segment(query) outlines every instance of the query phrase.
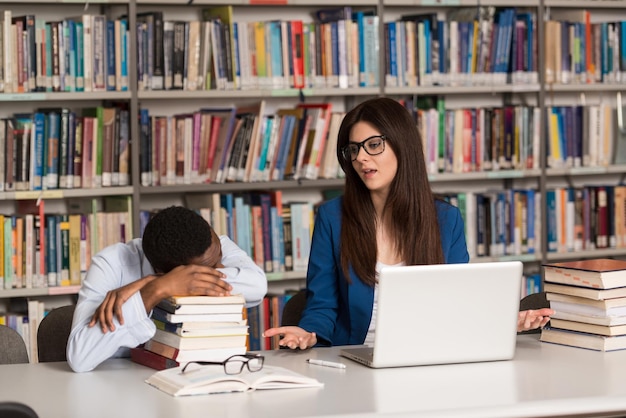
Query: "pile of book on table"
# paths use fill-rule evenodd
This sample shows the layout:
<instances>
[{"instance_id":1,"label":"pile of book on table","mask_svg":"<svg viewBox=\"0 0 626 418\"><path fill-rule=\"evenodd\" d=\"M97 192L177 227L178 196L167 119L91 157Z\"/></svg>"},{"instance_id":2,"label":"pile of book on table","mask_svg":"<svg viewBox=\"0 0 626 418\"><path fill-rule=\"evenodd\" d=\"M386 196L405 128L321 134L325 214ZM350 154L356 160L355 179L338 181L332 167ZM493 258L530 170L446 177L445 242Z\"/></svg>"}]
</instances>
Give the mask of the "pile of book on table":
<instances>
[{"instance_id":1,"label":"pile of book on table","mask_svg":"<svg viewBox=\"0 0 626 418\"><path fill-rule=\"evenodd\" d=\"M540 337L541 341L601 351L612 351L626 348L626 261L607 259L592 259L588 260L544 264L545 280L544 288L551 307L556 312L551 318L549 327L543 329Z\"/></svg>"},{"instance_id":2,"label":"pile of book on table","mask_svg":"<svg viewBox=\"0 0 626 418\"><path fill-rule=\"evenodd\" d=\"M200 296L189 296L173 297L162 300L153 310L152 319L157 328L154 337L141 346L131 349L131 360L158 370L179 366L194 361L210 361L221 362L233 355L247 353L247 344L248 326L244 314L245 299L240 294L222 297Z\"/></svg>"}]
</instances>

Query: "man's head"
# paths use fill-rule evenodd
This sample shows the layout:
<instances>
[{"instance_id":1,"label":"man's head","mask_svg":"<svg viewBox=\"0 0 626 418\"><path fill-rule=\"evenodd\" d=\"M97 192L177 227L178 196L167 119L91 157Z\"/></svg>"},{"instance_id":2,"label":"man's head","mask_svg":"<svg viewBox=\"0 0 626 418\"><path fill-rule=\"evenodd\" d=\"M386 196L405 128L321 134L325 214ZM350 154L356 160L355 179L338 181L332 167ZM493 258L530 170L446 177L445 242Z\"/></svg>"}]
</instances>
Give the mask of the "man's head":
<instances>
[{"instance_id":1,"label":"man's head","mask_svg":"<svg viewBox=\"0 0 626 418\"><path fill-rule=\"evenodd\" d=\"M157 273L167 273L180 265L197 264L213 267L221 266L221 247L218 237L204 218L192 210L179 206L171 206L160 211L150 219L144 230L142 244L144 254Z\"/></svg>"}]
</instances>

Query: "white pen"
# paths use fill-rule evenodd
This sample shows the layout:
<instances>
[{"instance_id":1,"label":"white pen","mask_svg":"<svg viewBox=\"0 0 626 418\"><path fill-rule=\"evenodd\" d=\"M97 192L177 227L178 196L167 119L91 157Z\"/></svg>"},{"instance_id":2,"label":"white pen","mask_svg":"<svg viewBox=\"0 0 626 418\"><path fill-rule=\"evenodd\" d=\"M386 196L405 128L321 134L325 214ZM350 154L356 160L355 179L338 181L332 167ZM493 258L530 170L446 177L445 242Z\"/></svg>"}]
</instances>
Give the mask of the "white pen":
<instances>
[{"instance_id":1,"label":"white pen","mask_svg":"<svg viewBox=\"0 0 626 418\"><path fill-rule=\"evenodd\" d=\"M339 363L321 360L313 359L307 359L307 362L311 364L329 367L343 369L347 368L346 367L346 365L342 363Z\"/></svg>"}]
</instances>

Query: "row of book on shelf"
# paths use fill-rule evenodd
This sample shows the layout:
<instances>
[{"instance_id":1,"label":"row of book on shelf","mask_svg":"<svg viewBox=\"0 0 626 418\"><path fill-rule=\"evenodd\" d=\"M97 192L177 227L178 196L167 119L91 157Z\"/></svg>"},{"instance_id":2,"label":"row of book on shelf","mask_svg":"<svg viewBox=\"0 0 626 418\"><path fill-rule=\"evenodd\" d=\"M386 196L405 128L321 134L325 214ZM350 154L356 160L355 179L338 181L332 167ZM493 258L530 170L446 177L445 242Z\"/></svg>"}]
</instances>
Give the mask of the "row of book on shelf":
<instances>
[{"instance_id":1,"label":"row of book on shelf","mask_svg":"<svg viewBox=\"0 0 626 418\"><path fill-rule=\"evenodd\" d=\"M336 153L337 132L345 113L332 111L332 103L301 103L292 108L278 109L275 114L265 115L265 101L261 100L258 104L244 107L204 108L192 113L173 116L151 116L148 109L141 109L140 124L141 157L140 161L141 185L146 186L185 184L195 184L209 182L221 183L233 181L249 182L304 178L308 179L327 178L336 178L341 175Z\"/></svg>"},{"instance_id":2,"label":"row of book on shelf","mask_svg":"<svg viewBox=\"0 0 626 418\"><path fill-rule=\"evenodd\" d=\"M378 65L378 17L370 13L358 12L345 17L323 11L316 12L309 23L300 19L259 21L234 21L232 6L218 6L201 9L201 20L175 21L166 19L161 11L147 12L139 15L146 17L147 25L137 27L138 49L138 86L140 90L182 89L187 90L277 89L298 88L370 87L379 85Z\"/></svg>"},{"instance_id":3,"label":"row of book on shelf","mask_svg":"<svg viewBox=\"0 0 626 418\"><path fill-rule=\"evenodd\" d=\"M171 116L152 116L148 109L140 109L140 159L141 183L145 186L295 179L339 178L343 176L336 154L337 133L345 112L332 111L332 103L297 104L294 108L278 109L275 114L265 114L265 100L255 105L240 107L203 108L191 113ZM130 185L129 113L124 105L108 105L84 109L80 114L67 108L42 108L32 113L0 119L0 151L4 151L4 158L0 158L0 190L35 190L121 186ZM423 139L428 173L456 173L513 169L535 169L539 167L540 135L539 107L508 106L497 108L446 109L443 99L414 102L406 100L401 101L414 115ZM547 109L549 132L547 145L549 167L595 167L626 162L626 148L620 145L621 131L615 109L605 105L593 106L552 107Z\"/></svg>"},{"instance_id":4,"label":"row of book on shelf","mask_svg":"<svg viewBox=\"0 0 626 418\"><path fill-rule=\"evenodd\" d=\"M626 220L624 216L626 201L626 185L590 185L581 187L549 188L543 196L533 189L514 189L483 192L444 193L440 196L459 208L465 221L466 239L470 257L536 254L541 253L541 234L547 234L547 251L557 253L626 247ZM539 214L544 203L547 208L547 222L542 226Z\"/></svg>"},{"instance_id":5,"label":"row of book on shelf","mask_svg":"<svg viewBox=\"0 0 626 418\"><path fill-rule=\"evenodd\" d=\"M14 191L109 187L130 185L130 130L129 111L123 106L107 106L86 108L79 114L67 108L41 108L32 113L16 114L12 117L0 119L0 191Z\"/></svg>"},{"instance_id":6,"label":"row of book on shelf","mask_svg":"<svg viewBox=\"0 0 626 418\"><path fill-rule=\"evenodd\" d=\"M0 281L3 289L56 287L60 286L81 285L93 255L110 245L132 239L133 230L127 198L107 197L104 210L75 211L65 214L52 214L44 213L43 205L28 212L24 210L22 214L8 215L0 215Z\"/></svg>"},{"instance_id":7,"label":"row of book on shelf","mask_svg":"<svg viewBox=\"0 0 626 418\"><path fill-rule=\"evenodd\" d=\"M544 266L545 284L544 289L551 308L556 310L548 325L541 332L541 341L601 351L609 351L626 349L626 261L610 259L589 259L548 264Z\"/></svg>"},{"instance_id":8,"label":"row of book on shelf","mask_svg":"<svg viewBox=\"0 0 626 418\"><path fill-rule=\"evenodd\" d=\"M616 18L614 14L584 9L563 9L551 8L550 17L545 23L545 69L546 83L579 84L600 82L605 83L623 83L626 79L626 21L622 19Z\"/></svg>"},{"instance_id":9,"label":"row of book on shelf","mask_svg":"<svg viewBox=\"0 0 626 418\"><path fill-rule=\"evenodd\" d=\"M124 91L128 89L129 55L129 30L136 30L137 78L139 90L183 89L188 90L265 88L370 87L379 85L379 47L385 49L385 82L387 86L473 85L515 83L537 83L537 15L532 9L493 6L408 14L383 24L384 39L379 39L379 17L373 9L354 10L349 6L318 10L307 20L234 21L232 6L217 6L200 10L201 19L186 21L166 19L161 11L138 13L136 28L129 28L126 15L112 19L102 15L86 14L58 21L46 21L32 14L15 16L7 9L0 24L0 90L8 93L36 91ZM625 21L584 10L555 10L545 22L546 83L622 82L626 70L623 47L626 37Z\"/></svg>"},{"instance_id":10,"label":"row of book on shelf","mask_svg":"<svg viewBox=\"0 0 626 418\"><path fill-rule=\"evenodd\" d=\"M417 120L424 146L428 172L432 174L441 173L456 173L510 169L522 170L540 168L539 151L545 146L548 168L604 167L614 164L626 163L626 148L622 145L625 128L618 114L621 110L606 103L572 106L551 106L546 108L547 140L542 142L540 107L516 106L446 109L444 99L421 98L415 102L408 100L400 100Z\"/></svg>"},{"instance_id":11,"label":"row of book on shelf","mask_svg":"<svg viewBox=\"0 0 626 418\"><path fill-rule=\"evenodd\" d=\"M267 273L275 272L296 271L305 272L307 268L314 220L314 205L309 202L283 202L281 190L271 192L190 194L185 197L187 206L194 209L209 222L217 234L228 236L259 265ZM152 214L150 211L140 211L140 232L144 229Z\"/></svg>"},{"instance_id":12,"label":"row of book on shelf","mask_svg":"<svg viewBox=\"0 0 626 418\"><path fill-rule=\"evenodd\" d=\"M11 93L38 92L80 92L103 91L127 91L129 87L129 43L128 22L126 18L111 19L99 14L87 14L56 21L47 21L32 14L13 16L12 11L8 9L3 11L3 18L0 22L0 92Z\"/></svg>"}]
</instances>

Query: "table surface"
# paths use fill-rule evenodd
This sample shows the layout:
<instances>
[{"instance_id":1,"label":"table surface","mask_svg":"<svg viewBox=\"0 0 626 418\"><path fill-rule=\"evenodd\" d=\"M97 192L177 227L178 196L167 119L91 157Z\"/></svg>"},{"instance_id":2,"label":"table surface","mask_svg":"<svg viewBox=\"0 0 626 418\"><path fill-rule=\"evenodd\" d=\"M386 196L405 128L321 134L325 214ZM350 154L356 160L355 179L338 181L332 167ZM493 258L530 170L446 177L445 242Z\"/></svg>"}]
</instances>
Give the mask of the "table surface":
<instances>
[{"instance_id":1,"label":"table surface","mask_svg":"<svg viewBox=\"0 0 626 418\"><path fill-rule=\"evenodd\" d=\"M518 336L515 358L510 361L382 369L374 370L339 356L339 347L314 349L303 351L282 350L265 352L266 364L281 366L316 378L325 384L323 388L271 390L176 398L159 391L143 381L155 371L123 359L108 360L90 373L73 373L65 362L0 366L0 400L22 401L33 407L40 417L88 418L161 417L167 418L220 417L355 417L359 416L464 417L513 417L570 415L585 416L626 416L626 351L604 353L538 342L537 335ZM307 364L308 357L345 363L346 370Z\"/></svg>"}]
</instances>

